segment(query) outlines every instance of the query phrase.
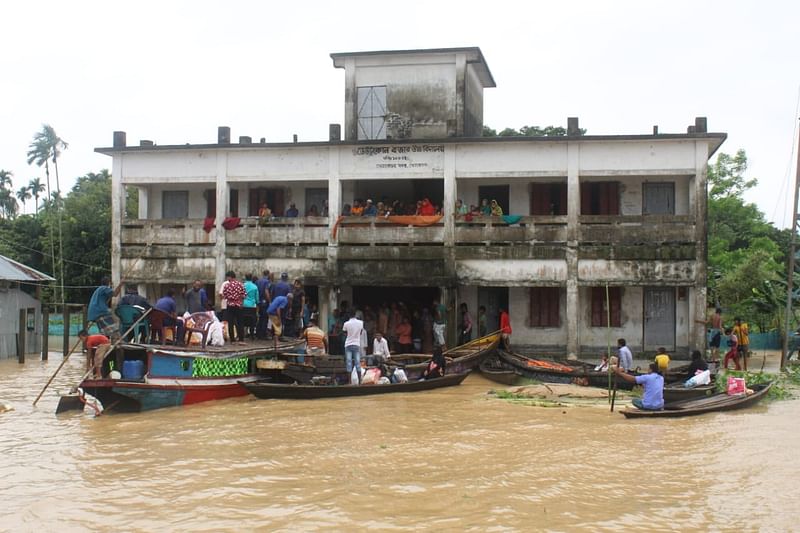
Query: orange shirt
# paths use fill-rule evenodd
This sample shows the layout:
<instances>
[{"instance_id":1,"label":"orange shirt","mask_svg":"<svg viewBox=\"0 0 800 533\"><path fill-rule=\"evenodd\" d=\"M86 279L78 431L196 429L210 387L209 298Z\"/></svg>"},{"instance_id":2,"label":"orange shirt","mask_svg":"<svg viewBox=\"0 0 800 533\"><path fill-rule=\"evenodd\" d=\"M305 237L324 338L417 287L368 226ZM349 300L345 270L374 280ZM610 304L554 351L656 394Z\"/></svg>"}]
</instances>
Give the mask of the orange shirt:
<instances>
[{"instance_id":1,"label":"orange shirt","mask_svg":"<svg viewBox=\"0 0 800 533\"><path fill-rule=\"evenodd\" d=\"M316 348L325 349L325 345L324 341L325 337L325 333L321 329L317 327L309 327L304 332L303 336L306 340L308 348Z\"/></svg>"},{"instance_id":2,"label":"orange shirt","mask_svg":"<svg viewBox=\"0 0 800 533\"><path fill-rule=\"evenodd\" d=\"M509 335L513 332L510 324L510 319L508 313L504 312L500 316L500 328L502 332Z\"/></svg>"},{"instance_id":3,"label":"orange shirt","mask_svg":"<svg viewBox=\"0 0 800 533\"><path fill-rule=\"evenodd\" d=\"M87 337L86 342L86 347L90 350L95 348L98 346L105 344L110 344L109 339L103 335L98 334L96 335L91 335Z\"/></svg>"},{"instance_id":4,"label":"orange shirt","mask_svg":"<svg viewBox=\"0 0 800 533\"><path fill-rule=\"evenodd\" d=\"M412 339L411 337L412 329L411 325L406 323L407 324L400 324L395 328L395 332L398 337L398 343L406 345L412 344Z\"/></svg>"}]
</instances>

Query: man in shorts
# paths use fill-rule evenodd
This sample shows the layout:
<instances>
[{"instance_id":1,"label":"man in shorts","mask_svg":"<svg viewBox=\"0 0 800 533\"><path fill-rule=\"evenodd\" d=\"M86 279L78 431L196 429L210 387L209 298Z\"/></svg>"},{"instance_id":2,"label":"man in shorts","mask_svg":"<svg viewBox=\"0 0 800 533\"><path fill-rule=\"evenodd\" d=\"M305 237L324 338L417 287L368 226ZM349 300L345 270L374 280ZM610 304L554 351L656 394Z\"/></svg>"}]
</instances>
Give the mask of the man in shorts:
<instances>
[{"instance_id":1,"label":"man in shorts","mask_svg":"<svg viewBox=\"0 0 800 533\"><path fill-rule=\"evenodd\" d=\"M273 333L274 345L277 349L277 343L283 332L281 315L283 310L289 306L293 297L291 293L289 293L284 296L277 296L272 299L267 311L271 328Z\"/></svg>"}]
</instances>

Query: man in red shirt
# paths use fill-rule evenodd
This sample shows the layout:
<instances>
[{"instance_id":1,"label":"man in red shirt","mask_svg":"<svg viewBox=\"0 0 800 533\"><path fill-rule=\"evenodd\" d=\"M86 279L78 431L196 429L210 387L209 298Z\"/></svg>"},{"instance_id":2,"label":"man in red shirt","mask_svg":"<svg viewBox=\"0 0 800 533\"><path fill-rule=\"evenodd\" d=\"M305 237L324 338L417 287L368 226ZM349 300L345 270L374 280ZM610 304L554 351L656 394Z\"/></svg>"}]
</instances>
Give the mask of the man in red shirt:
<instances>
[{"instance_id":1,"label":"man in red shirt","mask_svg":"<svg viewBox=\"0 0 800 533\"><path fill-rule=\"evenodd\" d=\"M510 323L510 319L507 310L501 307L500 312L500 322L501 336L505 349L510 351L510 337L512 330Z\"/></svg>"},{"instance_id":2,"label":"man in red shirt","mask_svg":"<svg viewBox=\"0 0 800 533\"><path fill-rule=\"evenodd\" d=\"M111 346L107 336L100 334L90 336L86 330L81 330L78 334L79 339L83 341L87 350L87 370L94 368L94 377L99 380L102 376L102 368L103 360Z\"/></svg>"}]
</instances>

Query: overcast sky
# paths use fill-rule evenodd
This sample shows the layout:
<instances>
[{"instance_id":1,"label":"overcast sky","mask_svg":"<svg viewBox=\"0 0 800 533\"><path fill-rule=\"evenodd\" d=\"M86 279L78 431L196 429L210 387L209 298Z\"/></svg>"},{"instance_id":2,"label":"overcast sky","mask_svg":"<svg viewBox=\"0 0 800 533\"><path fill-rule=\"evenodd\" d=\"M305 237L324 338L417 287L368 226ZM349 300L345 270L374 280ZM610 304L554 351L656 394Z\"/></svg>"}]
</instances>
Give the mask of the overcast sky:
<instances>
[{"instance_id":1,"label":"overcast sky","mask_svg":"<svg viewBox=\"0 0 800 533\"><path fill-rule=\"evenodd\" d=\"M800 1L640 1L414 2L346 2L135 1L69 2L42 0L0 3L0 96L0 169L13 171L15 189L45 172L26 163L27 146L42 123L49 123L69 145L60 162L63 190L71 187L76 176L110 167L110 158L93 153L94 147L111 146L113 130L126 130L129 145L145 138L163 144L216 142L216 126L229 125L234 139L241 135L288 142L296 132L301 141L326 140L328 123L343 123L344 74L331 66L330 52L469 46L480 46L498 86L485 91L485 124L498 129L527 125L566 125L566 116L578 116L589 134L648 134L657 123L661 132L685 132L696 116L708 116L709 131L729 134L721 150L730 153L744 147L750 159L749 176L759 179L759 187L747 195L778 225L788 225L794 176L793 143L800 89Z\"/></svg>"}]
</instances>

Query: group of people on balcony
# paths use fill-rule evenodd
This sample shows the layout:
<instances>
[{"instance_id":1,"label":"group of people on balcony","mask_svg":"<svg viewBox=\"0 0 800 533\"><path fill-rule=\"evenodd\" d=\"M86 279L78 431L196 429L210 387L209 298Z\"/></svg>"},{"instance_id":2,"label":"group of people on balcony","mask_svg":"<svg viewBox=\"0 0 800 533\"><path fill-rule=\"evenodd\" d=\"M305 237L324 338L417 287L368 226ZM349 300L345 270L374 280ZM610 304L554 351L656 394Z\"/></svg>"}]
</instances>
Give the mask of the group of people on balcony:
<instances>
[{"instance_id":1,"label":"group of people on balcony","mask_svg":"<svg viewBox=\"0 0 800 533\"><path fill-rule=\"evenodd\" d=\"M319 207L315 204L311 204L305 213L306 217L328 217L328 201L327 199L323 201L322 207ZM267 221L275 219L281 215L273 211L266 202L263 202L258 210L258 216L261 221ZM282 215L285 218L296 218L300 216L300 212L296 205L294 202L290 202L289 206Z\"/></svg>"},{"instance_id":2,"label":"group of people on balcony","mask_svg":"<svg viewBox=\"0 0 800 533\"><path fill-rule=\"evenodd\" d=\"M472 204L468 208L462 199L457 199L455 207L455 214L457 218L467 218L477 216L500 216L504 215L503 209L495 199L490 200L483 198L479 206Z\"/></svg>"},{"instance_id":3,"label":"group of people on balcony","mask_svg":"<svg viewBox=\"0 0 800 533\"><path fill-rule=\"evenodd\" d=\"M385 197L376 204L370 199L365 200L358 198L354 199L353 204L344 204L342 211L342 216L386 217L393 216L436 216L442 214L442 207L434 203L427 197L417 201L416 203L405 203L399 200L391 202Z\"/></svg>"}]
</instances>

